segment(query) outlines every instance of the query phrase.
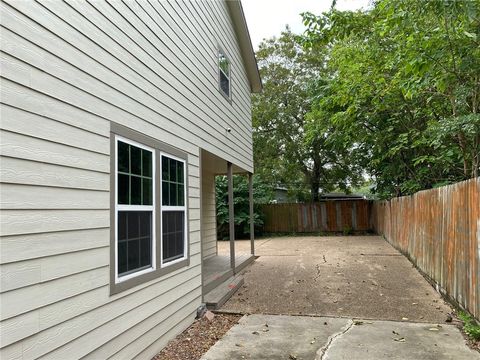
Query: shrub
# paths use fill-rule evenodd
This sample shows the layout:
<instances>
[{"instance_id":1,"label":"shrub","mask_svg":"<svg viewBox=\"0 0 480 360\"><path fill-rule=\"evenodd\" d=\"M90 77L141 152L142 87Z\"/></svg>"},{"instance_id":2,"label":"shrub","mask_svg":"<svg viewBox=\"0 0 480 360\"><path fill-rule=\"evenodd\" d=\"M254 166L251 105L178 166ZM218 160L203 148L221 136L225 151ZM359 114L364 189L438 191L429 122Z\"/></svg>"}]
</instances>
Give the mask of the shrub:
<instances>
[{"instance_id":1,"label":"shrub","mask_svg":"<svg viewBox=\"0 0 480 360\"><path fill-rule=\"evenodd\" d=\"M248 178L245 176L234 176L234 189L233 193L234 201L234 212L235 234L235 238L244 238L250 233L249 216L249 191ZM229 238L229 221L228 198L228 180L226 176L217 176L216 181L216 198L217 234L219 240ZM254 176L253 183L254 209L254 220L255 232L259 232L263 223L264 216L260 208L260 204L269 202L272 197L271 193L266 185Z\"/></svg>"}]
</instances>

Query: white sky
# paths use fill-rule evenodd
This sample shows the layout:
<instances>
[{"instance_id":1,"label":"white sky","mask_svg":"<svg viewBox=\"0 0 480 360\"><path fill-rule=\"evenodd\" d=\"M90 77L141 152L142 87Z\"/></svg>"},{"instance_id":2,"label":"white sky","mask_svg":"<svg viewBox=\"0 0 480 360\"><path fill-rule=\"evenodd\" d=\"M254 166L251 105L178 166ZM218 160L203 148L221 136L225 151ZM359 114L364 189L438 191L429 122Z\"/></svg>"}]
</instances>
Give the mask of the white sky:
<instances>
[{"instance_id":1,"label":"white sky","mask_svg":"<svg viewBox=\"0 0 480 360\"><path fill-rule=\"evenodd\" d=\"M331 6L332 0L242 0L243 8L247 22L254 50L257 50L260 43L264 38L268 38L280 35L281 31L285 29L285 25L288 24L293 32L299 34L305 30L301 18L300 13L309 11L317 15L329 10ZM367 7L369 0L337 0L336 9L341 10L355 10Z\"/></svg>"}]
</instances>

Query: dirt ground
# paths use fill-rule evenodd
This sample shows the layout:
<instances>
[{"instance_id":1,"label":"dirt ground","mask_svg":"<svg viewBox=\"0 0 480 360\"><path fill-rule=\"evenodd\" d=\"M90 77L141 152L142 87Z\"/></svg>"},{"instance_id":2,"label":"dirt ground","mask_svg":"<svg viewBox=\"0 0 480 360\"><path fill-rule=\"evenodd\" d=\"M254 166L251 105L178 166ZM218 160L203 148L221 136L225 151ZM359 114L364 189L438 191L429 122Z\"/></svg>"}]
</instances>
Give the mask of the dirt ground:
<instances>
[{"instance_id":1,"label":"dirt ground","mask_svg":"<svg viewBox=\"0 0 480 360\"><path fill-rule=\"evenodd\" d=\"M244 313L285 314L334 316L386 320L394 320L418 322L444 322L452 310L412 265L409 261L379 236L312 236L313 237L284 237L256 240L255 254L260 256L253 265L245 270L245 284L222 308L222 310ZM237 250L248 246L248 241L236 241ZM219 253L223 245L228 246L228 242L219 243Z\"/></svg>"},{"instance_id":2,"label":"dirt ground","mask_svg":"<svg viewBox=\"0 0 480 360\"><path fill-rule=\"evenodd\" d=\"M188 328L174 339L168 343L166 347L161 352L155 356L152 360L197 360L201 358L203 354L207 352L232 326L236 324L241 317L240 315L221 314L217 314L211 321L205 318L198 319Z\"/></svg>"}]
</instances>

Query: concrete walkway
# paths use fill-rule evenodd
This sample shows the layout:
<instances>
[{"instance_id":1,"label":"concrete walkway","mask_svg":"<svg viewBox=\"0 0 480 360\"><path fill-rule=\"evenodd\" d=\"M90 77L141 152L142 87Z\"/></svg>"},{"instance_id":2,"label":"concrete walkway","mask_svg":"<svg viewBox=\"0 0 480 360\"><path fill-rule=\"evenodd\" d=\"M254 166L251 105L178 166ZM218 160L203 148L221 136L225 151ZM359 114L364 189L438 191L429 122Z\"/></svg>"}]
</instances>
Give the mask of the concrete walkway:
<instances>
[{"instance_id":1,"label":"concrete walkway","mask_svg":"<svg viewBox=\"0 0 480 360\"><path fill-rule=\"evenodd\" d=\"M320 237L285 237L256 240L256 255L260 256L253 265L246 270L244 286L221 309L243 313L283 314L333 316L374 319L443 323L451 309L404 256L397 251L379 236L344 236ZM241 249L241 241L236 241L236 247Z\"/></svg>"},{"instance_id":2,"label":"concrete walkway","mask_svg":"<svg viewBox=\"0 0 480 360\"><path fill-rule=\"evenodd\" d=\"M380 359L407 359L438 360L448 359L463 360L473 360L480 359L480 354L466 347L459 331L452 325L379 321L365 321L337 318L272 315L249 315L242 318L239 323L235 326L201 358L205 360L276 359L318 360L337 359L375 360Z\"/></svg>"},{"instance_id":3,"label":"concrete walkway","mask_svg":"<svg viewBox=\"0 0 480 360\"><path fill-rule=\"evenodd\" d=\"M247 314L215 345L204 355L203 360L235 359L360 359L370 360L381 359L480 359L480 354L468 348L462 335L456 327L445 322L451 309L412 265L408 260L378 236L346 237L288 237L256 240L256 255L260 256L253 265L245 270L245 284L224 306L222 310ZM237 248L243 245L237 241Z\"/></svg>"}]
</instances>

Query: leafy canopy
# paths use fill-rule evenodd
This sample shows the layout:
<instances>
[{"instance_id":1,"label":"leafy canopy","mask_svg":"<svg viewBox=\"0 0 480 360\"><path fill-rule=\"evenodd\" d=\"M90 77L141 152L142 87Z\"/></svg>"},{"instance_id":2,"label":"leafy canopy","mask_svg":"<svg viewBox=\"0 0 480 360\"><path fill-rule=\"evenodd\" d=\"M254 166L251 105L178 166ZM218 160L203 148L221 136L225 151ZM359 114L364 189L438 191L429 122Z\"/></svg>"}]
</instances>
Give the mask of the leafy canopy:
<instances>
[{"instance_id":1,"label":"leafy canopy","mask_svg":"<svg viewBox=\"0 0 480 360\"><path fill-rule=\"evenodd\" d=\"M308 13L302 15L308 28L302 40L303 46L313 53L329 53L325 58L326 77L319 77L313 80L316 84L317 96L312 97L311 106L305 117L312 123L307 127L306 138L313 138L325 132L325 122L335 132L329 136L337 137L343 148L355 148L359 164L374 180L376 192L382 197L398 196L480 175L480 1L438 1L416 0L392 1L376 1L369 12L344 12L333 9L319 16Z\"/></svg>"},{"instance_id":2,"label":"leafy canopy","mask_svg":"<svg viewBox=\"0 0 480 360\"><path fill-rule=\"evenodd\" d=\"M280 37L263 41L256 55L263 82L263 92L252 96L252 106L255 172L272 188L279 186L288 187L296 198L318 200L319 190L328 191L338 188L347 189L350 184L359 182L361 169L356 165L353 146L346 142L329 119L329 113L312 115L312 104L328 90L329 69L325 67L327 52L321 49L312 51L303 47L299 38L287 28Z\"/></svg>"}]
</instances>

